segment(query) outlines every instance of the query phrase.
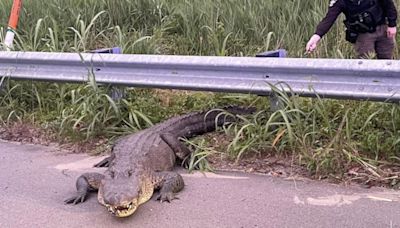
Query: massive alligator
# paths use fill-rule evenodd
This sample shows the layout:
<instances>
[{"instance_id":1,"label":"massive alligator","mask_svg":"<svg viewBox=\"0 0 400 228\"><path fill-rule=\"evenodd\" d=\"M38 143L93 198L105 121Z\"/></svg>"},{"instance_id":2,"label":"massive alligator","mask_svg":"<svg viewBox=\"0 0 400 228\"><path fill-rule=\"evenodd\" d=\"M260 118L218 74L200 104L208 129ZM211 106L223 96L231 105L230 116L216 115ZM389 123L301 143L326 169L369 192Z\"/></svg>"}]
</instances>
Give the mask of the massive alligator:
<instances>
[{"instance_id":1,"label":"massive alligator","mask_svg":"<svg viewBox=\"0 0 400 228\"><path fill-rule=\"evenodd\" d=\"M65 203L71 204L75 204L84 202L89 192L98 190L98 201L107 208L109 212L118 217L126 217L133 214L139 206L149 200L153 195L154 190L160 190L156 200L169 202L176 198L175 194L184 188L184 181L180 174L171 171L175 164L177 158L182 161L190 154L190 151L178 138L189 138L209 132L214 131L216 127L235 120L235 115L241 115L253 113L255 108L228 107L221 109L216 109L200 112L195 112L172 118L166 121L136 133L122 137L114 144L111 155L99 163L94 166L99 167L109 167L104 174L96 173L84 173L76 181L77 194L74 196L65 200Z\"/></svg>"}]
</instances>

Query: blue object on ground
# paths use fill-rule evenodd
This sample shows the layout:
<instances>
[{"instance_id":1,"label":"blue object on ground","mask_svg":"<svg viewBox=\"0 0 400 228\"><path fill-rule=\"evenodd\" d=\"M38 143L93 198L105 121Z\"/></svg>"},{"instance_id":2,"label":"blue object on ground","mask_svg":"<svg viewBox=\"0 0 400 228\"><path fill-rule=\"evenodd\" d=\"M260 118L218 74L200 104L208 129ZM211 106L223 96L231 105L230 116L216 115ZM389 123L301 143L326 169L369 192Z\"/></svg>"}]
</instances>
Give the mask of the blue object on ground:
<instances>
[{"instance_id":1,"label":"blue object on ground","mask_svg":"<svg viewBox=\"0 0 400 228\"><path fill-rule=\"evenodd\" d=\"M122 54L122 51L120 47L114 47L112 48L107 48L99 49L91 51L89 52L92 53L102 53L117 54Z\"/></svg>"},{"instance_id":2,"label":"blue object on ground","mask_svg":"<svg viewBox=\"0 0 400 228\"><path fill-rule=\"evenodd\" d=\"M287 56L287 51L284 49L280 49L273 51L269 51L257 54L256 53L256 57L274 57L283 58Z\"/></svg>"}]
</instances>

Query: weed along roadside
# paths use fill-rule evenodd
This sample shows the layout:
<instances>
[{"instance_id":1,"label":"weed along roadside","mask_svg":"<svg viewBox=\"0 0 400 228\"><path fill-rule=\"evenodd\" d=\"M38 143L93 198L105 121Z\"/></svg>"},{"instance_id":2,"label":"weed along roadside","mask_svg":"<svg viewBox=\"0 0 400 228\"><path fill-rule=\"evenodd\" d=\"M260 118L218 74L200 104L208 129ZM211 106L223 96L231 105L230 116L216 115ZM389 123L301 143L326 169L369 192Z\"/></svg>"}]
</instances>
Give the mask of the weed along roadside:
<instances>
[{"instance_id":1,"label":"weed along roadside","mask_svg":"<svg viewBox=\"0 0 400 228\"><path fill-rule=\"evenodd\" d=\"M9 80L2 75L0 97L0 137L9 140L47 144L56 143L70 150L95 154L107 154L118 138L146 129L166 119L189 112L233 105L254 106L259 111L228 126L219 127L216 133L191 139L181 139L194 151L183 165L188 169L215 170L226 168L290 177L299 175L342 183L355 182L367 187L380 186L398 189L400 169L400 107L398 103L305 98L276 91L280 106L279 110L271 110L272 105L267 97L220 93L131 88L126 88L125 96L117 102L110 97L111 88L97 84L95 80L79 84L68 84ZM287 49L289 57L304 57L304 45L328 6L313 0L297 0L284 2L275 0L257 2L226 0L207 1L161 0L156 1L134 0L80 0L62 1L50 0L45 2L26 1L19 25L15 38L14 49L20 51L81 52L117 46L126 54L155 54L233 56L254 56L262 51L283 48ZM344 30L341 24L336 24L311 57L322 58L354 58L352 47L345 40ZM12 1L0 1L0 15L8 15ZM0 17L1 25L7 25L6 18ZM279 172L275 168L278 163L283 167ZM6 27L1 27L2 35Z\"/></svg>"}]
</instances>

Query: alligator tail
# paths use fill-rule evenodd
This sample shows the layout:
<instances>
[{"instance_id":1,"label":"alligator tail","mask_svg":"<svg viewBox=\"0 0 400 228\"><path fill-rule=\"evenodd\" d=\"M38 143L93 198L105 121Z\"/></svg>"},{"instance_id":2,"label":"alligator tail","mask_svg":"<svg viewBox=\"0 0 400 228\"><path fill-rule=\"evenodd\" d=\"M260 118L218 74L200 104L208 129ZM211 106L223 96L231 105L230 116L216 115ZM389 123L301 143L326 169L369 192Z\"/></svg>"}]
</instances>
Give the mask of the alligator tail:
<instances>
[{"instance_id":1,"label":"alligator tail","mask_svg":"<svg viewBox=\"0 0 400 228\"><path fill-rule=\"evenodd\" d=\"M227 123L235 122L238 118L237 119L236 115L248 115L252 114L256 112L256 108L254 107L229 106L219 109L213 109L209 111L205 114L205 126L208 130L210 128L211 131L215 129L215 126L210 126L213 125L221 126Z\"/></svg>"},{"instance_id":2,"label":"alligator tail","mask_svg":"<svg viewBox=\"0 0 400 228\"><path fill-rule=\"evenodd\" d=\"M224 107L220 109L223 110L229 113L236 115L247 115L255 113L257 111L256 107L251 107L233 106L226 106L228 107Z\"/></svg>"},{"instance_id":3,"label":"alligator tail","mask_svg":"<svg viewBox=\"0 0 400 228\"><path fill-rule=\"evenodd\" d=\"M252 107L229 106L227 107L212 109L207 111L196 113L193 115L187 116L191 120L185 123L191 122L188 125L179 127L180 131L178 129L178 135L181 137L185 137L190 138L199 135L214 131L217 127L238 121L237 115L246 115L251 114L256 112L256 108Z\"/></svg>"},{"instance_id":4,"label":"alligator tail","mask_svg":"<svg viewBox=\"0 0 400 228\"><path fill-rule=\"evenodd\" d=\"M189 113L185 115L172 118L162 124L163 125L158 126L158 129L164 132L170 132L179 137L183 137L190 138L199 135L214 131L216 127L221 126L225 124L232 123L238 121L237 115L247 115L257 112L255 107L228 106L226 107L211 109L206 111Z\"/></svg>"}]
</instances>

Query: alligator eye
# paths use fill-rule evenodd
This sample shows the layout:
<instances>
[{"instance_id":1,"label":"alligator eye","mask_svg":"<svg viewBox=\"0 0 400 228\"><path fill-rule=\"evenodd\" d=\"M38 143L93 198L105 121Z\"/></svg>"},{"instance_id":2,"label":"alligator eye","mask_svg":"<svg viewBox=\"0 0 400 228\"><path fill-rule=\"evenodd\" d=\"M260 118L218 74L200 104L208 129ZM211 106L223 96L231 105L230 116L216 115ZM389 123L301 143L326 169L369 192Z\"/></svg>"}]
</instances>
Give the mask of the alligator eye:
<instances>
[{"instance_id":1,"label":"alligator eye","mask_svg":"<svg viewBox=\"0 0 400 228\"><path fill-rule=\"evenodd\" d=\"M110 175L112 179L113 178L115 177L115 173L112 171L110 171Z\"/></svg>"},{"instance_id":2,"label":"alligator eye","mask_svg":"<svg viewBox=\"0 0 400 228\"><path fill-rule=\"evenodd\" d=\"M128 171L128 176L131 177L133 173L133 171L131 170Z\"/></svg>"}]
</instances>

